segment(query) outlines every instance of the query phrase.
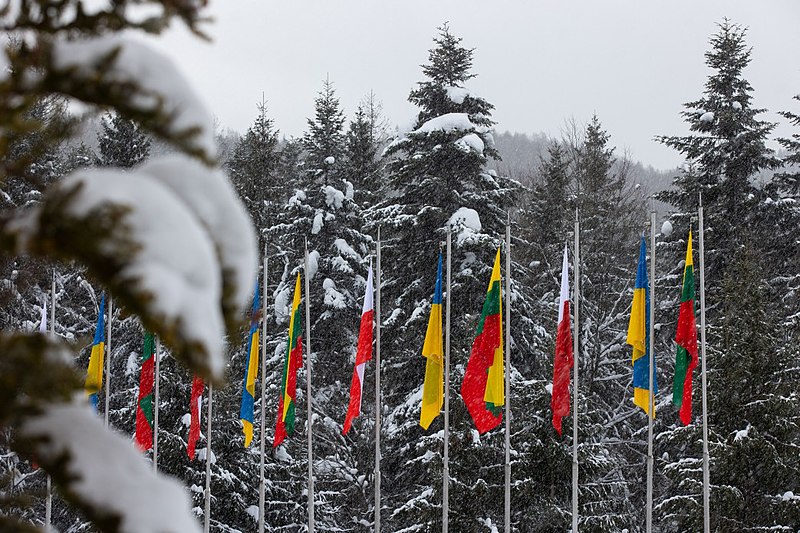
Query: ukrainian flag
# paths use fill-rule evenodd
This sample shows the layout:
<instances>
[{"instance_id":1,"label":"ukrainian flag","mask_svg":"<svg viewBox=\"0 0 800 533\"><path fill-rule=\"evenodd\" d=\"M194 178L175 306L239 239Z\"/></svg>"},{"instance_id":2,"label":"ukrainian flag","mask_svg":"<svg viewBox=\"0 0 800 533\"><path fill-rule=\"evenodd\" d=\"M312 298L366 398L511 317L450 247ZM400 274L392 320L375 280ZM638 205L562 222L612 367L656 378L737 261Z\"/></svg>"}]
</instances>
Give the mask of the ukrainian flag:
<instances>
[{"instance_id":1,"label":"ukrainian flag","mask_svg":"<svg viewBox=\"0 0 800 533\"><path fill-rule=\"evenodd\" d=\"M649 333L650 325L650 298L648 284L646 253L646 244L644 234L641 238L640 251L631 312L626 342L634 348L632 357L633 367L634 403L654 418L656 413L649 413L650 399L650 388L649 377L650 355L649 347L650 341ZM655 364L652 371L654 394L657 394Z\"/></svg>"},{"instance_id":2,"label":"ukrainian flag","mask_svg":"<svg viewBox=\"0 0 800 533\"><path fill-rule=\"evenodd\" d=\"M258 329L261 305L258 284L258 280L256 282L251 318L248 347L248 357L245 371L243 389L240 411L240 418L242 422L245 439L244 446L248 448L252 441L253 435L254 409L255 383L258 373L260 337Z\"/></svg>"},{"instance_id":3,"label":"ukrainian flag","mask_svg":"<svg viewBox=\"0 0 800 533\"><path fill-rule=\"evenodd\" d=\"M85 381L85 391L88 397L89 401L95 412L97 411L97 395L102 386L105 349L105 325L104 316L105 310L104 295L102 295L98 314L97 323L92 348Z\"/></svg>"},{"instance_id":4,"label":"ukrainian flag","mask_svg":"<svg viewBox=\"0 0 800 533\"><path fill-rule=\"evenodd\" d=\"M423 388L420 418L420 424L425 430L440 413L443 405L443 369L444 359L442 341L442 256L440 252L438 260L437 276L427 329L421 354L426 358L426 368Z\"/></svg>"}]
</instances>

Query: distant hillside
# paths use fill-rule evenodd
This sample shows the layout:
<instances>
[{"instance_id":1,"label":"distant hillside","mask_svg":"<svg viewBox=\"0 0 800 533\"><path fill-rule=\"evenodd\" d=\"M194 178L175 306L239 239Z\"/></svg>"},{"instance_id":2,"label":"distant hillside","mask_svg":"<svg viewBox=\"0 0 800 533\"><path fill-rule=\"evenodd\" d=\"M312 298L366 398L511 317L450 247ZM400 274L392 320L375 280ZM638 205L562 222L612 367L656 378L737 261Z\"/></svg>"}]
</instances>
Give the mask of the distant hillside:
<instances>
[{"instance_id":1,"label":"distant hillside","mask_svg":"<svg viewBox=\"0 0 800 533\"><path fill-rule=\"evenodd\" d=\"M525 184L530 185L536 182L538 171L542 157L546 157L548 147L554 139L542 133L530 134L506 132L496 133L494 137L496 146L501 156L502 161L491 161L489 166L499 173L511 176ZM665 171L658 170L644 162L630 162L630 173L635 182L640 184L650 193L661 191L670 186L677 169ZM625 154L617 153L617 158L621 159Z\"/></svg>"}]
</instances>

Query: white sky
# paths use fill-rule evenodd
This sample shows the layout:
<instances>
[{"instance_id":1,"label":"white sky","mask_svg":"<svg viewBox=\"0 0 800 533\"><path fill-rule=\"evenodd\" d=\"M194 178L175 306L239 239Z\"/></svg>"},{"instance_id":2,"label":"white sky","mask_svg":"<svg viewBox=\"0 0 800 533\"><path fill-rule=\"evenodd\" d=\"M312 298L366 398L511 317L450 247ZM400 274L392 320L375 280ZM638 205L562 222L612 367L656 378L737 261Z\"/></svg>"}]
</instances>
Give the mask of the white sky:
<instances>
[{"instance_id":1,"label":"white sky","mask_svg":"<svg viewBox=\"0 0 800 533\"><path fill-rule=\"evenodd\" d=\"M265 96L269 115L283 136L301 136L324 78L329 75L348 118L362 98L373 90L391 123L407 124L417 112L406 100L410 90L423 79L420 65L426 62L437 27L446 21L467 47L475 48L473 72L479 75L467 86L495 105L496 130L559 135L567 119L586 122L595 111L620 152L628 150L632 157L662 169L681 164L679 154L653 141L655 134L684 134L689 130L680 117L681 103L699 98L709 71L703 62L709 39L724 16L749 28L747 40L753 49L752 62L744 72L754 89L755 105L769 110L762 118L779 122L778 110L800 111L792 96L800 92L800 0L483 0L216 0L208 11L216 20L206 28L214 42L205 44L177 28L154 42L174 58L223 125L243 133L256 117L256 104ZM776 130L782 136L794 131L785 123Z\"/></svg>"}]
</instances>

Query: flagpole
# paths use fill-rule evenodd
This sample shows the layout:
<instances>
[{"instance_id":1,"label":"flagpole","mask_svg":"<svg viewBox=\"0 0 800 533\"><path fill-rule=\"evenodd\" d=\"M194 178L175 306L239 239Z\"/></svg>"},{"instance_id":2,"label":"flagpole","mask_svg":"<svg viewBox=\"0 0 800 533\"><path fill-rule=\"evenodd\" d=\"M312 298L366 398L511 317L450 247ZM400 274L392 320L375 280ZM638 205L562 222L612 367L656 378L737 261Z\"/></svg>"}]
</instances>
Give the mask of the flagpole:
<instances>
[{"instance_id":1,"label":"flagpole","mask_svg":"<svg viewBox=\"0 0 800 533\"><path fill-rule=\"evenodd\" d=\"M45 514L46 530L48 533L51 531L52 517L52 488L51 477L47 474L46 483L46 491ZM53 269L51 281L51 298L50 321L50 333L52 338L55 338L55 315L56 293L56 288L55 271Z\"/></svg>"},{"instance_id":2,"label":"flagpole","mask_svg":"<svg viewBox=\"0 0 800 533\"><path fill-rule=\"evenodd\" d=\"M158 442L159 420L159 406L160 364L160 341L156 337L155 342L155 365L154 388L154 398L153 439L153 465L154 471L158 472Z\"/></svg>"},{"instance_id":3,"label":"flagpole","mask_svg":"<svg viewBox=\"0 0 800 533\"><path fill-rule=\"evenodd\" d=\"M446 267L447 271L445 333L445 362L444 391L444 422L443 445L443 478L442 533L447 533L449 525L449 483L450 479L449 468L449 410L450 388L450 313L451 291L451 262L452 240L451 226L448 224L446 232Z\"/></svg>"},{"instance_id":4,"label":"flagpole","mask_svg":"<svg viewBox=\"0 0 800 533\"><path fill-rule=\"evenodd\" d=\"M577 533L579 516L578 505L579 466L578 459L578 421L579 365L579 341L580 335L579 316L580 294L580 243L579 238L580 234L579 213L576 207L575 214L574 245L574 299L573 303L574 317L573 358L573 418L572 497L572 533Z\"/></svg>"},{"instance_id":5,"label":"flagpole","mask_svg":"<svg viewBox=\"0 0 800 533\"><path fill-rule=\"evenodd\" d=\"M204 499L204 513L205 517L204 524L204 533L210 533L211 477L211 451L212 437L211 433L212 427L212 413L213 391L213 384L209 382L208 396L207 425L207 442L205 458L206 464L206 473Z\"/></svg>"},{"instance_id":6,"label":"flagpole","mask_svg":"<svg viewBox=\"0 0 800 533\"><path fill-rule=\"evenodd\" d=\"M305 307L307 366L307 377L306 381L308 440L307 445L308 467L308 529L309 533L314 533L315 528L314 511L314 494L313 461L312 432L313 427L311 394L312 364L310 334L310 304L309 281L309 267L308 244L306 238L305 243L305 255L304 259L305 279Z\"/></svg>"},{"instance_id":7,"label":"flagpole","mask_svg":"<svg viewBox=\"0 0 800 533\"><path fill-rule=\"evenodd\" d=\"M265 527L265 431L266 424L265 421L266 417L265 413L266 401L266 333L267 311L268 267L267 245L265 242L263 264L262 317L261 348L261 405L260 428L260 454L259 477L259 503L258 526L258 533L264 533Z\"/></svg>"},{"instance_id":8,"label":"flagpole","mask_svg":"<svg viewBox=\"0 0 800 533\"><path fill-rule=\"evenodd\" d=\"M111 351L112 325L113 299L109 293L108 317L107 326L107 340L105 348L106 354L105 358L106 366L105 400L104 423L107 428L109 424L110 389L111 377Z\"/></svg>"},{"instance_id":9,"label":"flagpole","mask_svg":"<svg viewBox=\"0 0 800 533\"><path fill-rule=\"evenodd\" d=\"M511 366L510 362L511 358L510 345L510 303L511 281L511 239L510 214L507 215L506 236L506 308L505 312L506 316L505 347L506 351L505 356L505 472L505 533L510 533L511 515L511 493L510 488L511 482L510 441L510 372Z\"/></svg>"},{"instance_id":10,"label":"flagpole","mask_svg":"<svg viewBox=\"0 0 800 533\"><path fill-rule=\"evenodd\" d=\"M375 309L376 325L375 390L375 500L374 508L375 518L374 532L379 533L381 528L381 473L380 469L381 457L381 368L381 248L380 225L377 230L376 263L376 305Z\"/></svg>"},{"instance_id":11,"label":"flagpole","mask_svg":"<svg viewBox=\"0 0 800 533\"><path fill-rule=\"evenodd\" d=\"M704 533L710 533L710 481L708 439L707 408L706 354L706 331L705 308L705 287L704 264L704 212L702 204L702 195L700 195L698 210L699 257L700 267L700 304L701 326L700 330L701 340L700 346L701 352L701 376L702 398L702 422L703 444L703 495L704 517Z\"/></svg>"},{"instance_id":12,"label":"flagpole","mask_svg":"<svg viewBox=\"0 0 800 533\"><path fill-rule=\"evenodd\" d=\"M654 385L653 381L654 367L654 312L655 290L655 263L656 259L655 240L656 230L655 226L656 220L656 212L651 210L650 225L651 256L649 288L650 294L649 316L649 367L648 372L649 376L649 400L648 433L647 472L647 499L646 522L646 533L652 533L653 495L653 468L654 464L653 453L653 422L655 414L654 407Z\"/></svg>"}]
</instances>

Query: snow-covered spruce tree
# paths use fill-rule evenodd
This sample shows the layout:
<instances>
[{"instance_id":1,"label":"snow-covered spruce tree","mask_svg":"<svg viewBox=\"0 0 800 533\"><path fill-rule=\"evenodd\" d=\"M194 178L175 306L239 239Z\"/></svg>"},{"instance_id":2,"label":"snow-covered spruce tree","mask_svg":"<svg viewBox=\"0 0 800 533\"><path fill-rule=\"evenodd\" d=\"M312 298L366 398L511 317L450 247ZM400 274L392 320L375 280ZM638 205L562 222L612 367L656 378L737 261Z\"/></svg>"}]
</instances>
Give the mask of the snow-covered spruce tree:
<instances>
[{"instance_id":1,"label":"snow-covered spruce tree","mask_svg":"<svg viewBox=\"0 0 800 533\"><path fill-rule=\"evenodd\" d=\"M331 82L326 80L315 101L314 114L302 139L301 167L297 167L289 156L284 162L284 171L290 174L297 171L294 190L281 210L282 216L269 232L270 240L277 246L275 272L280 278L274 299L279 332L274 345L278 350L272 360L270 383L279 383L284 361L280 351L285 349L289 310L296 274L302 271L304 240L307 239L311 265L309 284L311 308L311 341L313 366L315 461L317 520L321 528L352 528L356 521L368 518L372 512L367 475L372 471L372 460L368 401L364 401L364 415L345 438L341 433L349 396L354 356L369 261L373 251L372 238L363 232L361 210L354 200L354 187L349 178L345 156L346 141L344 130L345 118ZM306 453L304 444L298 436L304 434L305 410L299 406L295 434L275 451L276 467L283 465L278 475L283 486L275 489L274 498L304 499ZM298 383L298 406L305 405L305 372L301 371ZM368 381L375 373L367 368Z\"/></svg>"},{"instance_id":2,"label":"snow-covered spruce tree","mask_svg":"<svg viewBox=\"0 0 800 533\"><path fill-rule=\"evenodd\" d=\"M778 179L784 184L784 188L796 197L800 194L800 159L800 132L794 134L789 138L781 138L777 140L788 153L783 160L784 165L790 166L791 169L780 173ZM780 114L789 121L791 125L800 128L800 115L789 111L783 111ZM793 99L800 102L800 95L796 95Z\"/></svg>"},{"instance_id":3,"label":"snow-covered spruce tree","mask_svg":"<svg viewBox=\"0 0 800 533\"><path fill-rule=\"evenodd\" d=\"M285 189L275 170L280 156L278 150L278 131L274 129L273 121L267 116L266 102L262 102L257 105L258 115L246 133L236 145L232 156L227 164L227 169L238 192L248 209L256 227L260 230L269 227L270 221L275 218L276 202L283 202Z\"/></svg>"},{"instance_id":4,"label":"snow-covered spruce tree","mask_svg":"<svg viewBox=\"0 0 800 533\"><path fill-rule=\"evenodd\" d=\"M778 141L787 153L783 160L785 168L774 176L773 181L766 187L773 208L768 210L772 215L772 220L764 221L775 228L775 246L781 246L775 257L783 268L779 274L773 278L774 291L786 311L786 319L782 327L789 329L796 339L800 332L800 258L800 250L796 245L800 236L800 132L796 132L789 138L779 138ZM796 128L800 128L800 115L788 111L780 113ZM800 103L800 94L793 98Z\"/></svg>"},{"instance_id":5,"label":"snow-covered spruce tree","mask_svg":"<svg viewBox=\"0 0 800 533\"><path fill-rule=\"evenodd\" d=\"M676 232L659 247L660 271L669 273L658 281L667 290L665 303L672 315L677 316L677 299L688 228L697 230L695 216L699 195L702 191L705 216L705 254L707 295L710 445L712 465L721 460L728 436L714 421L740 421L749 401L736 394L743 403L735 404L727 400L715 406L713 388L718 387L719 395L728 396L721 388L739 388L727 379L746 365L741 358L727 356L721 324L730 319L727 308L721 303L746 296L729 294L729 268L742 257L743 249L749 248L749 270L760 273L751 290L767 291L761 297L771 304L773 318L784 328L791 314L786 280L797 273L796 250L790 245L791 211L782 199L776 182L760 189L754 182L757 172L778 166L779 162L765 143L775 124L757 118L764 110L753 107L752 87L742 74L750 61L751 50L745 43L746 30L724 19L710 41L711 50L706 53L706 63L712 70L701 99L685 104L683 115L693 134L658 138L664 143L676 149L687 158L685 168L674 181L674 189L661 193L658 197L676 208L671 218ZM667 458L664 468L669 484L658 507L677 524L678 530L695 528L697 514L702 509L700 461L700 428L698 424L663 431L658 437ZM712 500L733 494L719 484L712 466ZM712 527L716 523L725 506L712 503ZM758 336L759 331L741 331L742 339ZM674 334L674 318L667 328L670 339ZM695 394L695 413L699 413L699 394ZM674 345L669 345L670 361L674 361ZM734 526L719 526L722 531Z\"/></svg>"},{"instance_id":6,"label":"snow-covered spruce tree","mask_svg":"<svg viewBox=\"0 0 800 533\"><path fill-rule=\"evenodd\" d=\"M123 168L131 168L147 159L150 153L150 147L151 141L149 136L137 123L118 114L108 113L101 118L101 130L96 134L99 146L99 153L96 164L100 166L111 166Z\"/></svg>"},{"instance_id":7,"label":"snow-covered spruce tree","mask_svg":"<svg viewBox=\"0 0 800 533\"><path fill-rule=\"evenodd\" d=\"M657 198L670 204L676 209L671 218L678 234L683 235L697 207L700 193L705 207L706 247L706 273L710 291L716 290L725 274L728 262L740 244L740 229L749 226L762 196L751 181L758 171L777 167L780 162L765 144L775 124L757 118L766 110L753 107L753 88L744 77L744 71L751 59L751 51L745 40L747 30L725 19L710 40L711 49L705 55L707 65L712 71L705 84L703 95L697 100L684 104L682 115L692 133L681 136L661 136L656 139L685 156L687 170L675 178L672 189L658 193Z\"/></svg>"},{"instance_id":8,"label":"snow-covered spruce tree","mask_svg":"<svg viewBox=\"0 0 800 533\"><path fill-rule=\"evenodd\" d=\"M387 410L383 469L384 505L390 509L387 526L393 530L437 531L441 522L442 420L437 418L427 432L418 425L425 362L421 352L436 275L436 260L448 223L453 229L453 253L451 415L451 527L469 532L502 521L503 477L502 433L498 430L478 439L458 392L486 291L495 254L503 239L507 212L520 185L485 168L488 158L497 157L491 134L491 104L465 87L472 77L473 50L465 48L446 26L440 27L427 63L421 67L426 78L410 93L409 100L420 108L412 131L394 140L387 148L388 196L371 211L371 222L382 227L384 258L383 308L384 316L384 404ZM513 285L515 310L512 326L516 353L528 353L540 337L534 326L526 321L528 298L522 286ZM512 396L523 378L514 372ZM524 268L516 262L513 267L516 276ZM515 521L521 520L525 510L519 508ZM528 414L519 411L520 426Z\"/></svg>"},{"instance_id":9,"label":"snow-covered spruce tree","mask_svg":"<svg viewBox=\"0 0 800 533\"><path fill-rule=\"evenodd\" d=\"M122 173L119 169L78 170L49 186L38 203L22 208L4 206L0 222L0 247L5 256L29 255L78 262L86 266L88 276L108 288L116 303L157 333L174 356L200 374L221 384L225 364L221 338L236 331L254 277L255 247L251 226L223 173L214 169L213 125L209 114L169 61L141 41L123 39L113 34L120 29L157 33L175 18L200 35L201 7L151 0L146 20L136 8L142 3L124 0L86 15L77 0L58 3L31 1L4 15L3 29L25 38L21 45L5 47L0 56L0 126L3 133L40 132L31 150L16 157L5 143L0 143L0 181L27 171L32 160L65 140L73 117L66 117L65 127L51 128L31 118L31 110L41 98L57 94L118 113L203 163L182 155L168 156ZM82 391L85 370L73 368L73 347L61 340L5 328L0 338L0 390L4 399L0 414L0 426L13 429L11 445L17 452L35 459L52 477L61 494L103 531L198 531L184 488L157 475L132 447L128 439L106 430L86 406ZM68 342L90 329L85 321L90 307L67 303L70 292L85 293L92 287L79 278L57 278L58 296L64 304L57 309L57 331ZM169 276L170 302L163 301L161 272ZM25 529L25 524L4 516L4 529ZM169 72L171 83L164 84L163 72ZM192 327L204 323L204 331Z\"/></svg>"},{"instance_id":10,"label":"snow-covered spruce tree","mask_svg":"<svg viewBox=\"0 0 800 533\"><path fill-rule=\"evenodd\" d=\"M637 501L644 501L642 477L645 463L646 439L642 438L641 428L646 426L645 414L632 404L630 349L625 344L635 271L639 237L645 218L642 196L629 175L627 159L618 160L598 117L594 116L582 132L571 136L567 141L567 150L572 160L572 191L580 218L581 300L580 353L575 355L581 374L580 391L579 452L581 465L580 512L582 528L589 531L629 528L638 518L635 511Z\"/></svg>"},{"instance_id":11,"label":"snow-covered spruce tree","mask_svg":"<svg viewBox=\"0 0 800 533\"><path fill-rule=\"evenodd\" d=\"M717 439L712 452L711 470L712 484L712 527L719 531L792 530L800 522L800 480L800 455L797 450L800 438L800 396L798 392L798 349L789 340L780 326L780 315L775 315L759 261L748 238L733 258L723 283L722 314L718 328L720 343L709 356L709 422Z\"/></svg>"},{"instance_id":12,"label":"snow-covered spruce tree","mask_svg":"<svg viewBox=\"0 0 800 533\"><path fill-rule=\"evenodd\" d=\"M349 125L346 136L345 153L345 171L349 179L353 184L356 203L363 209L373 206L381 196L381 165L378 156L378 141L373 120L363 105L359 105Z\"/></svg>"}]
</instances>

